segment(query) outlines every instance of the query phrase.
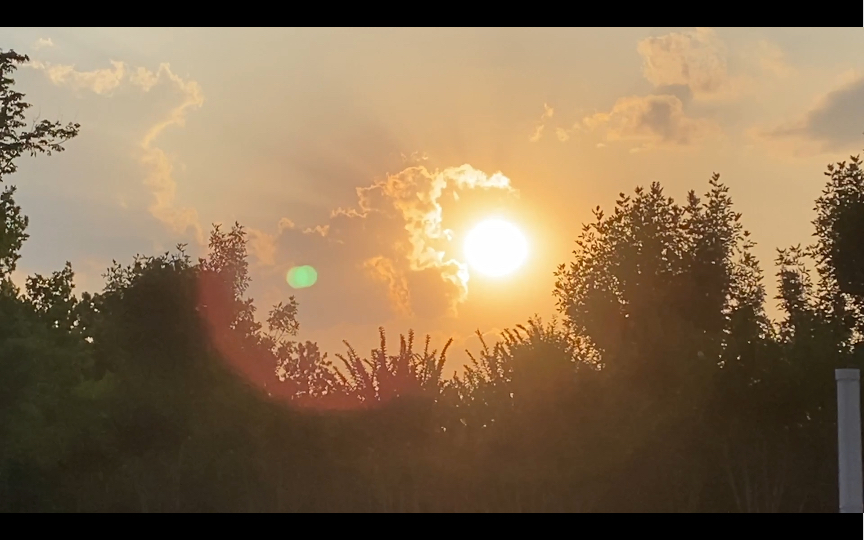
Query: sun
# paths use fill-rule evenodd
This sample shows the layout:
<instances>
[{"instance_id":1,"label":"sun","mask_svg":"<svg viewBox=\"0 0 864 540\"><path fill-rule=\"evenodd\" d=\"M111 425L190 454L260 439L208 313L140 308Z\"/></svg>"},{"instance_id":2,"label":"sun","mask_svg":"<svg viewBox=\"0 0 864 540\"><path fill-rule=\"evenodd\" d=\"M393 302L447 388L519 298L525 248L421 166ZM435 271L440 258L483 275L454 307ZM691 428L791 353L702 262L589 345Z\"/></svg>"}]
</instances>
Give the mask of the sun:
<instances>
[{"instance_id":1,"label":"sun","mask_svg":"<svg viewBox=\"0 0 864 540\"><path fill-rule=\"evenodd\" d=\"M479 224L469 232L465 240L464 249L468 263L475 270L489 277L501 277L512 273L522 266L528 255L528 244L526 238L516 226L509 222L499 219L489 219Z\"/></svg>"}]
</instances>

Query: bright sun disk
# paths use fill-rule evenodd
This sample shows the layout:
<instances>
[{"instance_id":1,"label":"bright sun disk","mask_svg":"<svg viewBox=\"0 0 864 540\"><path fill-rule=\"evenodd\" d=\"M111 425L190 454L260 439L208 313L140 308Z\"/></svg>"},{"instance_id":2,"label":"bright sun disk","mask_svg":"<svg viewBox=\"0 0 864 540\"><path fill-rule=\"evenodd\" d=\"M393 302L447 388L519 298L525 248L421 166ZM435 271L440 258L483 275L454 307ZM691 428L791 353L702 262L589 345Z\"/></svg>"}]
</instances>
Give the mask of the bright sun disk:
<instances>
[{"instance_id":1,"label":"bright sun disk","mask_svg":"<svg viewBox=\"0 0 864 540\"><path fill-rule=\"evenodd\" d=\"M470 231L465 240L464 249L469 265L475 270L490 277L500 277L511 273L520 268L527 258L528 252L528 244L526 239L519 229L509 222L499 219L491 219L483 222Z\"/></svg>"}]
</instances>

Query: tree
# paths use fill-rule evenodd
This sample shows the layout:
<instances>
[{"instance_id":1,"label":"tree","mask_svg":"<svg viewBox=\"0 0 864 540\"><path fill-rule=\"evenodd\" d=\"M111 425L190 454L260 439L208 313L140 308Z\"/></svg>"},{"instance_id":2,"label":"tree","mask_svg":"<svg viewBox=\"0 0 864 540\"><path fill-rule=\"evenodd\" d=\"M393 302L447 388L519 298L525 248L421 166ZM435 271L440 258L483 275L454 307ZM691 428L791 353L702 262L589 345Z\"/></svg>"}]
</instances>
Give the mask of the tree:
<instances>
[{"instance_id":1,"label":"tree","mask_svg":"<svg viewBox=\"0 0 864 540\"><path fill-rule=\"evenodd\" d=\"M653 184L649 190L637 188L635 197L620 196L613 214L607 217L597 208L595 222L584 229L569 267L560 266L554 294L566 321L576 337L588 343L601 356L603 369L627 380L629 387L659 402L671 399L701 400L708 381L722 361L727 335L735 310L748 309L755 321L762 317L762 294L759 273L746 236L718 175L711 178L711 189L703 202L691 192L684 208L665 196L659 184ZM678 410L694 410L687 406Z\"/></svg>"},{"instance_id":2,"label":"tree","mask_svg":"<svg viewBox=\"0 0 864 540\"><path fill-rule=\"evenodd\" d=\"M815 233L817 240L811 251L817 262L819 274L825 286L829 289L827 301L831 303L835 318L849 324L857 324L860 332L864 327L864 273L864 227L864 174L859 156L851 156L849 160L829 165L825 174L829 179L821 195L816 202Z\"/></svg>"},{"instance_id":3,"label":"tree","mask_svg":"<svg viewBox=\"0 0 864 540\"><path fill-rule=\"evenodd\" d=\"M15 269L26 234L27 218L14 200L15 186L6 186L0 196L0 319L0 379L3 383L0 411L0 436L5 442L0 453L0 499L8 510L32 510L56 508L60 501L45 490L50 484L50 476L65 462L72 460L89 439L80 420L87 417L85 390L90 360L83 341L67 338L69 313L75 302L71 294L71 267L46 280L37 276L28 283L36 300L22 298L10 275ZM50 154L63 151L65 142L77 135L79 126L44 120L35 122L28 128L25 116L31 105L24 100L24 94L15 90L12 76L17 67L30 59L13 51L0 51L0 183L17 171L19 157L25 155Z\"/></svg>"},{"instance_id":4,"label":"tree","mask_svg":"<svg viewBox=\"0 0 864 540\"><path fill-rule=\"evenodd\" d=\"M29 61L28 57L15 52L0 50L0 184L16 172L18 159L25 154L33 156L40 154L50 155L64 150L63 143L75 137L81 125L74 123L63 125L57 121L42 120L34 123L28 128L25 118L26 112L32 105L24 100L24 94L14 89L15 80L11 77L19 65ZM27 219L14 201L15 186L7 186L0 195L0 209L3 213L2 226L0 230L0 275L4 278L15 269L15 264L20 256L19 251L26 238Z\"/></svg>"},{"instance_id":5,"label":"tree","mask_svg":"<svg viewBox=\"0 0 864 540\"><path fill-rule=\"evenodd\" d=\"M767 336L767 319L762 312L764 296L758 264L750 252L752 246L718 174L713 176L703 201L691 191L683 208L665 194L657 182L648 189L637 188L633 197L621 194L612 213L608 217L597 207L594 223L584 226L571 264L559 266L554 294L575 339L585 343L600 368L594 383L600 388L608 429L592 436L609 439L606 447L640 449L617 467L630 472L632 481L666 485L668 491L653 501L670 509L693 509L704 495L712 474L692 457L704 451L718 420L736 410L716 399L719 381L730 376L746 380L753 354L746 351L753 341ZM626 505L628 494L616 493L612 495Z\"/></svg>"}]
</instances>

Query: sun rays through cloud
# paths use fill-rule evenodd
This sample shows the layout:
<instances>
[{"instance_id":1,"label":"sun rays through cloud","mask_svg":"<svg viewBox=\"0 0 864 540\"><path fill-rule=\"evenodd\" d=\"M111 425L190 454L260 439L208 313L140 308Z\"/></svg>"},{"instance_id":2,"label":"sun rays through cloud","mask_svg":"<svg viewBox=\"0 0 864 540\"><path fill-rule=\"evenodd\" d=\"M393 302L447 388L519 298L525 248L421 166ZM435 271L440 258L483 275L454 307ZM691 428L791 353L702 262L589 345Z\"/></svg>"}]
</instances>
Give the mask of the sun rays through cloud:
<instances>
[{"instance_id":1,"label":"sun rays through cloud","mask_svg":"<svg viewBox=\"0 0 864 540\"><path fill-rule=\"evenodd\" d=\"M457 206L470 204L475 213L484 211L484 199L503 194L510 201L516 200L519 194L508 177L500 172L489 174L466 164L432 171L424 166L412 166L356 189L357 201L352 207L333 209L327 223L314 224L302 230L286 217L281 221L278 232L273 234L257 230L251 231L251 251L259 264L292 266L303 263L329 249L333 257L316 265L325 275L321 286L346 287L345 283L325 285L327 269L331 267L348 268L354 275L350 282L354 288L358 279L370 279L385 286L393 309L399 315L414 316L420 306L436 305L435 314L455 314L457 306L466 300L470 276L467 263L455 239L457 234L449 225L448 212L456 212Z\"/></svg>"}]
</instances>

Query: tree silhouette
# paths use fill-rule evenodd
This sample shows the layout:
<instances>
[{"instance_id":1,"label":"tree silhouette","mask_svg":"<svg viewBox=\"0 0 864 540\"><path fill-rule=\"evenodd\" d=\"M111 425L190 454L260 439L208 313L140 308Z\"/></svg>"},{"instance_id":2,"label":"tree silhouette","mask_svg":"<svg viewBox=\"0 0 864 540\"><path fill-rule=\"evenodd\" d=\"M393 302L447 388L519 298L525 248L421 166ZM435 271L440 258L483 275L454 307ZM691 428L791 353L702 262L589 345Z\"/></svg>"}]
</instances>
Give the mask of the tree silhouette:
<instances>
[{"instance_id":1,"label":"tree silhouette","mask_svg":"<svg viewBox=\"0 0 864 540\"><path fill-rule=\"evenodd\" d=\"M372 350L370 358L361 358L350 344L346 342L347 355L337 354L344 367L344 372L336 368L336 375L349 393L355 396L358 401L365 404L384 402L400 398L417 396L436 397L444 387L442 377L447 350L452 343L452 339L446 343L440 354L435 350L430 350L431 338L427 335L423 353L414 353L414 332L409 330L408 337L400 336L400 349L397 355L388 355L385 328L379 328L380 347Z\"/></svg>"},{"instance_id":2,"label":"tree silhouette","mask_svg":"<svg viewBox=\"0 0 864 540\"><path fill-rule=\"evenodd\" d=\"M825 174L830 180L816 203L817 216L814 223L818 240L815 251L820 266L823 270L823 278L833 280L841 292L853 296L859 304L864 298L864 244L860 241L864 230L864 173L861 169L861 159L857 156L851 156L848 162L842 161L834 165L829 165Z\"/></svg>"}]
</instances>

